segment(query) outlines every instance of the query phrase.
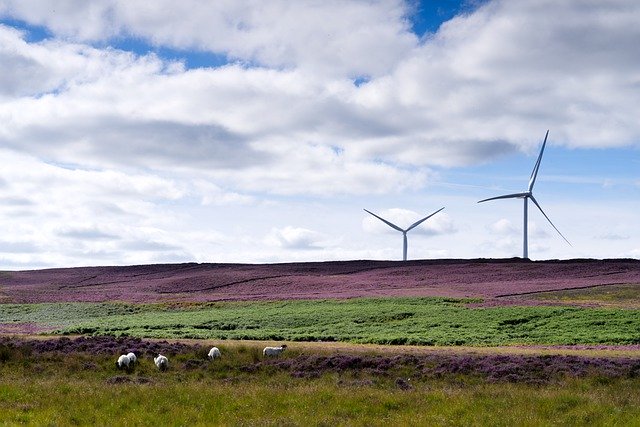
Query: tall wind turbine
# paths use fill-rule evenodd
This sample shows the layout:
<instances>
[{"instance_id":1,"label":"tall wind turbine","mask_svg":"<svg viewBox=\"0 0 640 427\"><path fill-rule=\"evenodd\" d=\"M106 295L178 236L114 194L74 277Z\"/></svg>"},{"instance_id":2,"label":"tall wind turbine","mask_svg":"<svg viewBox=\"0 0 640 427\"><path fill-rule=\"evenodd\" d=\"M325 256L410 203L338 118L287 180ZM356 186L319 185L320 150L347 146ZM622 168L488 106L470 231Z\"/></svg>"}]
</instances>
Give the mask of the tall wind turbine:
<instances>
[{"instance_id":1,"label":"tall wind turbine","mask_svg":"<svg viewBox=\"0 0 640 427\"><path fill-rule=\"evenodd\" d=\"M524 199L524 212L523 235L523 258L528 258L528 199L530 199L537 207L547 220L563 239L571 246L570 242L566 239L545 213L535 198L532 193L537 176L549 132L549 130L547 130L539 155L533 169L528 186L527 191L521 193L509 194L490 198L479 201L478 203L480 203L492 200L514 198L520 198Z\"/></svg>"},{"instance_id":2,"label":"tall wind turbine","mask_svg":"<svg viewBox=\"0 0 640 427\"><path fill-rule=\"evenodd\" d=\"M377 218L394 229L403 233L403 261L407 261L407 248L408 244L407 239L407 233L411 230L442 210L444 209L444 207L410 225L407 229L403 229L396 225L365 209L364 210L368 213Z\"/></svg>"}]
</instances>

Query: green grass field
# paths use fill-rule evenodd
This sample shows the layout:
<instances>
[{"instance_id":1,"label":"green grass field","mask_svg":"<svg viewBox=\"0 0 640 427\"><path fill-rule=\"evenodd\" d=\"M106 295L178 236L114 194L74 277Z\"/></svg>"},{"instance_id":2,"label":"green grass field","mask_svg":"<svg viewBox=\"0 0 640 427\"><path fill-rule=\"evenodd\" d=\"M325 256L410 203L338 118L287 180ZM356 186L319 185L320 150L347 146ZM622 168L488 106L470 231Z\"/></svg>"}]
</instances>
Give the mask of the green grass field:
<instances>
[{"instance_id":1,"label":"green grass field","mask_svg":"<svg viewBox=\"0 0 640 427\"><path fill-rule=\"evenodd\" d=\"M541 388L515 384L475 384L468 386L447 383L425 384L408 392L381 385L367 386L341 385L333 378L298 380L274 378L268 381L248 381L231 384L169 378L154 384L123 384L106 386L104 381L56 377L34 382L28 377L14 377L0 380L0 424L67 425L302 425L452 425L534 426L539 425L615 425L640 426L640 401L637 394L638 384L623 383L593 386L586 381L577 381L551 388Z\"/></svg>"},{"instance_id":2,"label":"green grass field","mask_svg":"<svg viewBox=\"0 0 640 427\"><path fill-rule=\"evenodd\" d=\"M462 345L489 346L523 344L640 344L640 316L637 309L542 306L471 308L464 304L470 301L439 298L384 298L376 299L258 302L238 302L167 305L133 305L117 303L77 303L21 305L3 305L0 314L0 323L33 323L55 329L62 334L121 335L152 338L241 339L252 340L337 341L360 343L435 345Z\"/></svg>"}]
</instances>

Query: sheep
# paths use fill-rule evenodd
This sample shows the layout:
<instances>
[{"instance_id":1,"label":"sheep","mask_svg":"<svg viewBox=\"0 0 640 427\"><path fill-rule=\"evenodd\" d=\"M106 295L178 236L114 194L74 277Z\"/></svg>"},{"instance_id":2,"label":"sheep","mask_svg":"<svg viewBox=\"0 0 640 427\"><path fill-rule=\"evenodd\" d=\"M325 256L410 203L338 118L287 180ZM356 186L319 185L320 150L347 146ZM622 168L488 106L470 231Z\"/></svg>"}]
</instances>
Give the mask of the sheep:
<instances>
[{"instance_id":1,"label":"sheep","mask_svg":"<svg viewBox=\"0 0 640 427\"><path fill-rule=\"evenodd\" d=\"M166 370L168 367L168 358L160 354L158 356L154 358L154 362L158 369L162 371Z\"/></svg>"},{"instance_id":2,"label":"sheep","mask_svg":"<svg viewBox=\"0 0 640 427\"><path fill-rule=\"evenodd\" d=\"M127 358L128 356L130 362L129 362L132 367L137 363L137 359L136 355L132 352L130 352L127 354Z\"/></svg>"},{"instance_id":3,"label":"sheep","mask_svg":"<svg viewBox=\"0 0 640 427\"><path fill-rule=\"evenodd\" d=\"M209 352L208 354L208 358L211 360L221 357L221 353L219 349L216 347L212 347Z\"/></svg>"},{"instance_id":4,"label":"sheep","mask_svg":"<svg viewBox=\"0 0 640 427\"><path fill-rule=\"evenodd\" d=\"M116 368L119 369L127 369L128 371L130 364L130 358L126 355L120 355L116 362Z\"/></svg>"},{"instance_id":5,"label":"sheep","mask_svg":"<svg viewBox=\"0 0 640 427\"><path fill-rule=\"evenodd\" d=\"M287 347L288 346L284 344L278 347L265 347L263 350L263 356L267 356L272 357L270 356L276 357L280 355Z\"/></svg>"}]
</instances>

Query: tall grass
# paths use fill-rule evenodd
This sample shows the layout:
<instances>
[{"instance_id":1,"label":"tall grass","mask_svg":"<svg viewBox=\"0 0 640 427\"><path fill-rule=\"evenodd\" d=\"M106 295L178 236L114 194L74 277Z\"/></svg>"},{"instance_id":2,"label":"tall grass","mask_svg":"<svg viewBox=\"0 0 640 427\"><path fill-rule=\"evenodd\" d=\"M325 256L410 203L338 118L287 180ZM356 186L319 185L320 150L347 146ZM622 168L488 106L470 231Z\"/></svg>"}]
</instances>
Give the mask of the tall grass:
<instances>
[{"instance_id":1,"label":"tall grass","mask_svg":"<svg viewBox=\"0 0 640 427\"><path fill-rule=\"evenodd\" d=\"M464 387L445 383L425 384L408 391L393 389L383 386L341 385L331 378L302 381L287 379L230 384L201 381L168 379L161 384L134 385L130 384L109 385L90 379L83 380L56 378L37 381L13 377L10 383L0 379L0 424L69 425L296 425L304 426L323 425L490 425L500 426L529 425L613 425L638 426L640 418L640 401L632 389L638 384L599 385L585 390L585 382L579 381L552 388L539 388L523 385L476 384Z\"/></svg>"}]
</instances>

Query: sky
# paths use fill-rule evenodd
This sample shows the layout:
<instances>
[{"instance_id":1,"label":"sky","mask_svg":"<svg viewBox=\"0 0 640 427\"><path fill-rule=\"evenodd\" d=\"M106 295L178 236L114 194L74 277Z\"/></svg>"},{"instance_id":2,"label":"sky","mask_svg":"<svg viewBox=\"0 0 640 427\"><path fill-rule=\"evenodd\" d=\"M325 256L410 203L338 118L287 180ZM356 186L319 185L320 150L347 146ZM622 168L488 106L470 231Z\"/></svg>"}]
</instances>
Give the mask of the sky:
<instances>
[{"instance_id":1,"label":"sky","mask_svg":"<svg viewBox=\"0 0 640 427\"><path fill-rule=\"evenodd\" d=\"M543 259L640 257L640 54L640 3L634 0L420 0L222 0L218 1L58 0L0 0L0 269L8 270L74 266L193 262L259 263L402 258L402 234L364 212L365 207L403 228L445 206L444 210L409 232L408 259L513 257L522 255L522 201L511 199L477 204L482 199L525 190L546 131L550 134L533 195L571 245L566 243L533 205L529 204L529 258Z\"/></svg>"}]
</instances>

